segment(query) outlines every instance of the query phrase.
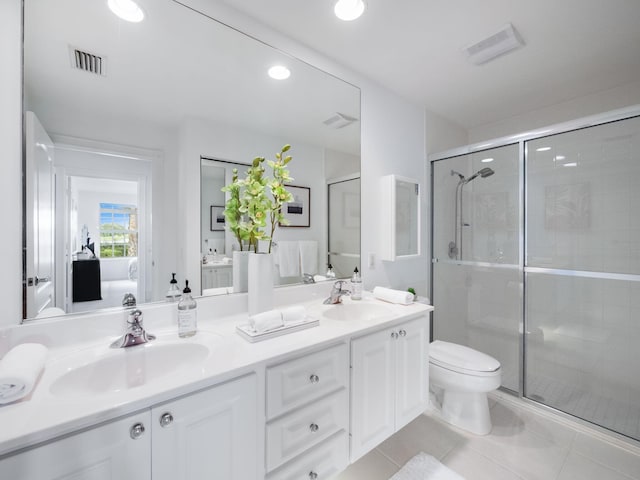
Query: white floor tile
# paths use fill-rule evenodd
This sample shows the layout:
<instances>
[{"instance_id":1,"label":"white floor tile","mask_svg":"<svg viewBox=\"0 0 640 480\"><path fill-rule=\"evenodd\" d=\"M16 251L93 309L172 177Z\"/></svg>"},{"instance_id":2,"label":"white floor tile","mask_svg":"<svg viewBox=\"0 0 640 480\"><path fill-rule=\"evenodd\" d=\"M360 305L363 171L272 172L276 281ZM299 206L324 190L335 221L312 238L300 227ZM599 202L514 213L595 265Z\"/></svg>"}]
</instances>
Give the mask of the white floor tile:
<instances>
[{"instance_id":1,"label":"white floor tile","mask_svg":"<svg viewBox=\"0 0 640 480\"><path fill-rule=\"evenodd\" d=\"M568 456L557 480L611 480L630 480L631 478L596 462L591 459L574 452L571 452Z\"/></svg>"},{"instance_id":2,"label":"white floor tile","mask_svg":"<svg viewBox=\"0 0 640 480\"><path fill-rule=\"evenodd\" d=\"M573 451L635 479L640 480L640 456L591 436L579 432L574 440Z\"/></svg>"},{"instance_id":3,"label":"white floor tile","mask_svg":"<svg viewBox=\"0 0 640 480\"><path fill-rule=\"evenodd\" d=\"M467 480L524 480L520 476L512 472L484 456L465 446L460 446L455 448L442 459L442 463L462 476Z\"/></svg>"},{"instance_id":4,"label":"white floor tile","mask_svg":"<svg viewBox=\"0 0 640 480\"><path fill-rule=\"evenodd\" d=\"M400 431L381 444L378 448L381 452L399 466L403 465L415 455L421 451L440 459L454 447L465 441L464 437L440 421L422 414L421 416L406 426Z\"/></svg>"},{"instance_id":5,"label":"white floor tile","mask_svg":"<svg viewBox=\"0 0 640 480\"><path fill-rule=\"evenodd\" d=\"M332 480L387 480L397 472L400 468L375 449L350 466L343 472Z\"/></svg>"}]
</instances>

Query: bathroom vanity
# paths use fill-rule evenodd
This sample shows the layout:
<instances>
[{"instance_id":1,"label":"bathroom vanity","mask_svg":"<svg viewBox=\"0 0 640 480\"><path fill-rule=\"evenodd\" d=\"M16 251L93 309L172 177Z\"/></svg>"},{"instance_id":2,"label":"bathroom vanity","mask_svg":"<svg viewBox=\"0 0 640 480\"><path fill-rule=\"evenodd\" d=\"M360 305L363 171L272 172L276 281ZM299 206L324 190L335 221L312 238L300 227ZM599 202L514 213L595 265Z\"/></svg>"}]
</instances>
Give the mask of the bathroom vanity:
<instances>
[{"instance_id":1,"label":"bathroom vanity","mask_svg":"<svg viewBox=\"0 0 640 480\"><path fill-rule=\"evenodd\" d=\"M301 298L300 292L314 292L302 299L309 315L320 319L319 326L251 345L234 332L236 325L246 321L246 310L237 309L246 297L199 299L199 333L191 339L178 339L170 304L145 308L145 328L159 336L155 343L123 349L107 349L112 337L50 346L50 358L31 398L0 408L0 478L45 479L63 478L174 479L218 478L226 480L315 478L322 479L337 473L424 411L428 398L428 327L430 306L419 304L404 306L385 303L368 296L360 303L346 298L343 305L322 305L320 297L328 285L282 288L282 298ZM46 326L39 325L28 331L5 332L3 340L22 335L17 343L47 337Z\"/></svg>"}]
</instances>

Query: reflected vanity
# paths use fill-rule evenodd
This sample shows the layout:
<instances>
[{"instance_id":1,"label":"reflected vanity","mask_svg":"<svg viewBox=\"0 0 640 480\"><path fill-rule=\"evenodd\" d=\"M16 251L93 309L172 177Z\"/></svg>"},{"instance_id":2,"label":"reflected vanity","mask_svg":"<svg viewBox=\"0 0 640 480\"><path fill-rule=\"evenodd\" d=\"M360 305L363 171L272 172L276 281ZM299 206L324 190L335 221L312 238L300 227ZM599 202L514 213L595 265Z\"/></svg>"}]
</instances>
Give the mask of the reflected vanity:
<instances>
[{"instance_id":1,"label":"reflected vanity","mask_svg":"<svg viewBox=\"0 0 640 480\"><path fill-rule=\"evenodd\" d=\"M278 229L276 242L317 240L317 273L324 274L329 252L340 251L329 239L329 222L335 217L349 228L350 238L359 238L359 181L348 206L331 211L328 188L334 178L360 178L360 89L220 23L182 3L171 0L145 2L146 19L139 24L128 23L112 15L105 2L26 0L24 6L24 110L33 113L33 134L25 132L26 150L25 197L28 201L25 253L25 319L35 318L45 308L63 309L66 313L85 312L120 305L123 293L133 292L141 303L163 300L173 271L182 286L186 276L198 291L217 293L231 283L229 263L233 249L229 234L218 223L225 199L211 175L226 165L249 163L256 155L271 158L286 143L291 144L294 159L290 166L294 185L310 189L310 226ZM82 232L87 231L101 265L101 300L73 302L73 262L86 242ZM293 72L289 81L278 83L266 75L267 69L274 63L285 64ZM346 253L345 269L359 263L359 244L341 247ZM301 275L273 278L276 285L303 281ZM42 177L31 157L52 168L49 177ZM330 120L342 117L357 119L347 126ZM48 178L53 186L48 192L41 178ZM209 253L218 261L204 261Z\"/></svg>"}]
</instances>

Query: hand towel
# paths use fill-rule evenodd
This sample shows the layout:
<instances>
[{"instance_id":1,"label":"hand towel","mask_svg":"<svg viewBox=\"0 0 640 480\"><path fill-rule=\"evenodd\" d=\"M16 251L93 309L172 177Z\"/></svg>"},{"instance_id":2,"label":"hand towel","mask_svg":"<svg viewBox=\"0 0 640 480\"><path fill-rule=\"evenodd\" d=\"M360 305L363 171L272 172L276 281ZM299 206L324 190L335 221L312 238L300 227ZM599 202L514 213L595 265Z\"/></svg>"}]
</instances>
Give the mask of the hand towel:
<instances>
[{"instance_id":1,"label":"hand towel","mask_svg":"<svg viewBox=\"0 0 640 480\"><path fill-rule=\"evenodd\" d=\"M302 273L313 275L317 273L318 269L318 245L317 241L300 241L299 246L300 268Z\"/></svg>"},{"instance_id":2,"label":"hand towel","mask_svg":"<svg viewBox=\"0 0 640 480\"><path fill-rule=\"evenodd\" d=\"M24 343L13 348L4 356L0 362L0 404L6 404L23 398L31 392L38 378L44 367L47 354L47 348L43 345L35 343Z\"/></svg>"},{"instance_id":3,"label":"hand towel","mask_svg":"<svg viewBox=\"0 0 640 480\"><path fill-rule=\"evenodd\" d=\"M281 312L282 314L282 319L285 326L293 323L297 323L303 320L306 316L306 310L304 306L292 306L284 308Z\"/></svg>"},{"instance_id":4,"label":"hand towel","mask_svg":"<svg viewBox=\"0 0 640 480\"><path fill-rule=\"evenodd\" d=\"M268 311L256 314L249 317L249 321L250 325L256 332L261 333L278 328L283 326L282 312L278 310L270 310Z\"/></svg>"},{"instance_id":5,"label":"hand towel","mask_svg":"<svg viewBox=\"0 0 640 480\"><path fill-rule=\"evenodd\" d=\"M291 277L295 276L297 277L301 276L299 254L299 242L295 241L277 241L277 261L280 277Z\"/></svg>"},{"instance_id":6,"label":"hand towel","mask_svg":"<svg viewBox=\"0 0 640 480\"><path fill-rule=\"evenodd\" d=\"M392 303L406 305L413 303L414 296L411 292L405 291L396 290L383 287L375 287L373 291L373 295L378 299Z\"/></svg>"}]
</instances>

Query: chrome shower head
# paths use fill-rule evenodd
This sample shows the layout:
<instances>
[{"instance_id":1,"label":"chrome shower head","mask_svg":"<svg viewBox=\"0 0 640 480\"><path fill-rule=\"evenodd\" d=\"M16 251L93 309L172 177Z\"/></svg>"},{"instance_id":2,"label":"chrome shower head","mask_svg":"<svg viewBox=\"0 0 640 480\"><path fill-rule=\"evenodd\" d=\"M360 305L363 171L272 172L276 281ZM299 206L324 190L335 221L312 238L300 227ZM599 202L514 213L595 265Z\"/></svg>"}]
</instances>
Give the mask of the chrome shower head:
<instances>
[{"instance_id":1,"label":"chrome shower head","mask_svg":"<svg viewBox=\"0 0 640 480\"><path fill-rule=\"evenodd\" d=\"M488 167L485 167L475 173L465 181L465 183L469 183L470 182L479 176L483 178L485 178L494 174L494 170Z\"/></svg>"}]
</instances>

